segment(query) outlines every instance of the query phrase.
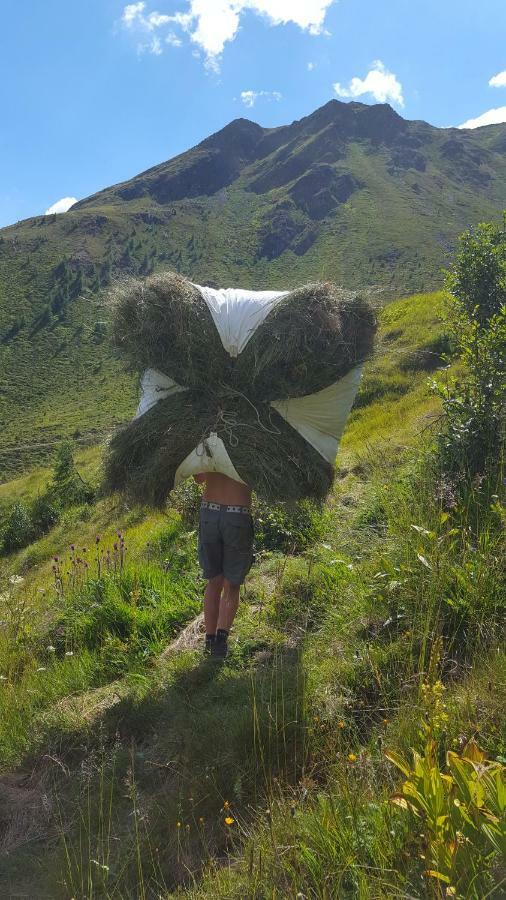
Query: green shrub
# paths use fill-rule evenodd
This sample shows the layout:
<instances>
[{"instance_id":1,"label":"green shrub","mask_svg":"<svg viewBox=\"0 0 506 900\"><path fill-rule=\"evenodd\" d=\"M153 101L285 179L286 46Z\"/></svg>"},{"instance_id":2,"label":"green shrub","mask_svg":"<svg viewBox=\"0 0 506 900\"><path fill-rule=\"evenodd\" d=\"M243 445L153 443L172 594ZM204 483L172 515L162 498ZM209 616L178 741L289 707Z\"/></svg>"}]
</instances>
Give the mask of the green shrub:
<instances>
[{"instance_id":1,"label":"green shrub","mask_svg":"<svg viewBox=\"0 0 506 900\"><path fill-rule=\"evenodd\" d=\"M8 514L3 534L2 549L4 553L12 553L26 546L32 540L33 530L32 522L29 509L23 502L20 501L15 503Z\"/></svg>"},{"instance_id":2,"label":"green shrub","mask_svg":"<svg viewBox=\"0 0 506 900\"><path fill-rule=\"evenodd\" d=\"M294 554L301 553L321 538L325 528L325 516L321 506L309 500L300 501L294 504L270 506L255 497L252 510L255 524L255 545L258 550L279 551Z\"/></svg>"},{"instance_id":3,"label":"green shrub","mask_svg":"<svg viewBox=\"0 0 506 900\"><path fill-rule=\"evenodd\" d=\"M187 479L169 494L169 505L181 515L182 521L185 526L191 528L198 526L202 493L201 489L193 479Z\"/></svg>"},{"instance_id":4,"label":"green shrub","mask_svg":"<svg viewBox=\"0 0 506 900\"><path fill-rule=\"evenodd\" d=\"M95 495L91 486L79 475L74 463L72 444L68 441L64 441L58 449L54 466L52 480L47 489L48 500L58 504L63 508L92 502Z\"/></svg>"},{"instance_id":5,"label":"green shrub","mask_svg":"<svg viewBox=\"0 0 506 900\"><path fill-rule=\"evenodd\" d=\"M40 536L44 534L57 524L60 518L60 508L57 502L46 493L44 493L35 498L32 504L31 511L31 517L34 536Z\"/></svg>"},{"instance_id":6,"label":"green shrub","mask_svg":"<svg viewBox=\"0 0 506 900\"><path fill-rule=\"evenodd\" d=\"M451 476L462 475L467 478L497 467L504 441L504 399L506 387L505 369L506 355L506 215L502 227L492 224L482 224L462 235L454 266L446 278L449 293L448 316L450 329L463 364L463 369L457 379L451 379L437 388L442 399L444 418L439 437L439 453L444 472Z\"/></svg>"}]
</instances>

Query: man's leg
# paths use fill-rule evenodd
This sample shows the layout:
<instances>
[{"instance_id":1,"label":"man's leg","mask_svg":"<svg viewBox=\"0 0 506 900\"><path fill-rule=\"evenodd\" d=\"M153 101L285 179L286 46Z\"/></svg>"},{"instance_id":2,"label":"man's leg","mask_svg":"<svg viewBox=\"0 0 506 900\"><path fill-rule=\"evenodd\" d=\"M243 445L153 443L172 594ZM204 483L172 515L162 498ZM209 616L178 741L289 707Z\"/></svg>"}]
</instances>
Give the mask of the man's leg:
<instances>
[{"instance_id":1,"label":"man's leg","mask_svg":"<svg viewBox=\"0 0 506 900\"><path fill-rule=\"evenodd\" d=\"M228 636L237 612L239 602L240 586L232 584L224 578L222 595L220 602L215 642L211 650L212 656L224 658L228 655Z\"/></svg>"},{"instance_id":2,"label":"man's leg","mask_svg":"<svg viewBox=\"0 0 506 900\"><path fill-rule=\"evenodd\" d=\"M220 607L220 599L222 592L224 582L223 575L220 574L208 581L204 595L204 616L206 632L207 637L216 633L218 623L218 618Z\"/></svg>"},{"instance_id":3,"label":"man's leg","mask_svg":"<svg viewBox=\"0 0 506 900\"><path fill-rule=\"evenodd\" d=\"M228 635L236 615L239 603L240 585L233 585L227 579L223 579L223 589L219 606L219 613L217 621L217 631L225 631Z\"/></svg>"}]
</instances>

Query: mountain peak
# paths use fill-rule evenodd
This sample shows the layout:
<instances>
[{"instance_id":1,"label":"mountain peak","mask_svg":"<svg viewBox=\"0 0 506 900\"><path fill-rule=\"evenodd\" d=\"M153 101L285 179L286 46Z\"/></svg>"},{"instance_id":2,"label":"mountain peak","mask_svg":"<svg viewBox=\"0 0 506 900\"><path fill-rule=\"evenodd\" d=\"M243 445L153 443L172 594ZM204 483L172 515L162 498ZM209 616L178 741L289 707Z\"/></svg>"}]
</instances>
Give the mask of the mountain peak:
<instances>
[{"instance_id":1,"label":"mountain peak","mask_svg":"<svg viewBox=\"0 0 506 900\"><path fill-rule=\"evenodd\" d=\"M220 148L225 147L229 150L246 152L249 157L251 153L251 147L256 145L261 139L266 130L256 123L246 118L240 117L233 120L199 144L199 148Z\"/></svg>"},{"instance_id":2,"label":"mountain peak","mask_svg":"<svg viewBox=\"0 0 506 900\"><path fill-rule=\"evenodd\" d=\"M369 105L357 101L345 102L336 99L332 99L300 121L306 126L322 128L332 125L338 128L342 135L343 139L353 139L368 138L378 142L385 140L389 142L395 134L405 130L407 126L406 121L387 103Z\"/></svg>"}]
</instances>

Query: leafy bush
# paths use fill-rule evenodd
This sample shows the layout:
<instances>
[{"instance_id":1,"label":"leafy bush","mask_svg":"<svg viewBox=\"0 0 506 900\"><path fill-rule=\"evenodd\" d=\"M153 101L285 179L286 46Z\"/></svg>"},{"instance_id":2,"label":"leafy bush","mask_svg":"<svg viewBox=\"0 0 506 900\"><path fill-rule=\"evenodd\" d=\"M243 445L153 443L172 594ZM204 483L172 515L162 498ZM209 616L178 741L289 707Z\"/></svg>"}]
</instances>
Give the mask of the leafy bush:
<instances>
[{"instance_id":1,"label":"leafy bush","mask_svg":"<svg viewBox=\"0 0 506 900\"><path fill-rule=\"evenodd\" d=\"M252 510L255 523L255 545L258 550L280 551L295 554L302 552L320 539L325 527L325 518L321 506L309 500L300 501L294 504L270 506L255 497Z\"/></svg>"},{"instance_id":2,"label":"leafy bush","mask_svg":"<svg viewBox=\"0 0 506 900\"><path fill-rule=\"evenodd\" d=\"M82 479L75 466L71 442L63 442L58 449L51 479L44 492L38 495L30 505L19 502L13 506L7 518L1 548L4 554L18 551L51 530L60 520L64 510L90 504L94 498L94 492L91 486Z\"/></svg>"},{"instance_id":3,"label":"leafy bush","mask_svg":"<svg viewBox=\"0 0 506 900\"><path fill-rule=\"evenodd\" d=\"M463 369L459 376L438 387L443 403L444 425L439 435L439 451L444 472L452 476L461 474L467 477L484 472L491 463L492 469L499 459L504 437L504 413L506 345L506 214L502 226L484 223L462 235L454 265L447 277L449 296L449 325L463 364Z\"/></svg>"},{"instance_id":4,"label":"leafy bush","mask_svg":"<svg viewBox=\"0 0 506 900\"><path fill-rule=\"evenodd\" d=\"M199 520L199 513L202 496L202 492L200 488L193 479L187 479L169 494L169 500L170 507L176 510L181 516L183 523L186 527L197 527Z\"/></svg>"},{"instance_id":5,"label":"leafy bush","mask_svg":"<svg viewBox=\"0 0 506 900\"><path fill-rule=\"evenodd\" d=\"M60 508L55 499L51 498L47 493L43 493L33 501L31 509L31 517L34 535L39 536L47 532L58 523L60 516Z\"/></svg>"},{"instance_id":6,"label":"leafy bush","mask_svg":"<svg viewBox=\"0 0 506 900\"><path fill-rule=\"evenodd\" d=\"M33 530L32 522L29 510L25 504L21 502L16 502L7 517L6 523L3 534L2 549L4 553L8 553L15 552L28 544L32 540Z\"/></svg>"},{"instance_id":7,"label":"leafy bush","mask_svg":"<svg viewBox=\"0 0 506 900\"><path fill-rule=\"evenodd\" d=\"M63 508L92 502L94 498L94 492L90 485L79 475L74 462L72 444L65 440L58 449L54 466L52 480L47 489L47 496Z\"/></svg>"}]
</instances>

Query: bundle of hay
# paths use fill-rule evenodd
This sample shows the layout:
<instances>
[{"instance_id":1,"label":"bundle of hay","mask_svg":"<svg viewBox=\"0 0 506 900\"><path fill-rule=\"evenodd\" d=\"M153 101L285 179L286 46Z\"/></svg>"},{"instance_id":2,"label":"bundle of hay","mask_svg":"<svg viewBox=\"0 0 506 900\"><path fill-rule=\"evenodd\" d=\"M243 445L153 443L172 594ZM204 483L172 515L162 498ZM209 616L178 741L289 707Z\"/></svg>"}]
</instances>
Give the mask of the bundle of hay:
<instances>
[{"instance_id":1,"label":"bundle of hay","mask_svg":"<svg viewBox=\"0 0 506 900\"><path fill-rule=\"evenodd\" d=\"M170 272L119 283L110 294L113 343L121 352L129 368L143 374L144 395L136 418L112 438L106 460L106 485L109 490L125 490L137 501L161 506L177 481L199 471L221 471L245 482L269 502L325 497L332 484L336 449L360 379L361 367L373 348L375 314L364 298L327 284L308 285L289 293L221 292L195 286L181 276Z\"/></svg>"}]
</instances>

